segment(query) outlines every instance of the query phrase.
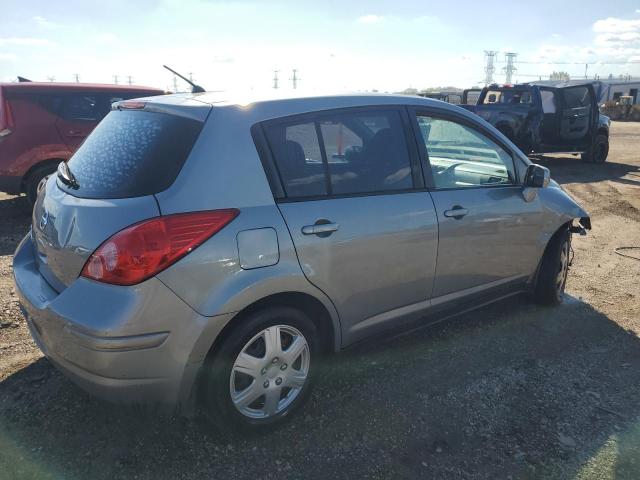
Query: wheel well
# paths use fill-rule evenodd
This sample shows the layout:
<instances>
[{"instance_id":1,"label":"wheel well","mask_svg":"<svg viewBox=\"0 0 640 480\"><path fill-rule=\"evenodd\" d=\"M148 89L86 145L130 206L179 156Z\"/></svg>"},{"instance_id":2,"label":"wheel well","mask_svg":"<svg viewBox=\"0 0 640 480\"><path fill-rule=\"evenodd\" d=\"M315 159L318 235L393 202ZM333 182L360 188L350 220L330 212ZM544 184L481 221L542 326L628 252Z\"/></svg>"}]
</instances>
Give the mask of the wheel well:
<instances>
[{"instance_id":1,"label":"wheel well","mask_svg":"<svg viewBox=\"0 0 640 480\"><path fill-rule=\"evenodd\" d=\"M597 130L597 134L602 134L608 137L609 133L608 129L603 127L601 127Z\"/></svg>"},{"instance_id":2,"label":"wheel well","mask_svg":"<svg viewBox=\"0 0 640 480\"><path fill-rule=\"evenodd\" d=\"M60 162L65 161L62 159L48 159L39 162L30 167L28 171L23 175L21 185L23 193L26 190L26 186L30 176L37 170L46 167L50 167L57 166Z\"/></svg>"},{"instance_id":3,"label":"wheel well","mask_svg":"<svg viewBox=\"0 0 640 480\"><path fill-rule=\"evenodd\" d=\"M222 331L217 337L209 351L209 355L216 351L217 347L221 344L233 329L235 325L248 315L262 309L274 306L286 306L296 308L306 313L316 326L320 335L322 348L326 352L333 351L335 342L335 333L331 315L322 303L317 299L311 295L299 292L284 292L265 297L249 305L235 315L225 326Z\"/></svg>"},{"instance_id":4,"label":"wheel well","mask_svg":"<svg viewBox=\"0 0 640 480\"><path fill-rule=\"evenodd\" d=\"M549 238L544 248L542 256L540 258L533 277L532 282L533 286L537 281L537 279L542 261L544 257L547 253L549 246L554 237L561 233L560 232L569 228L572 224L574 219L572 219L559 226Z\"/></svg>"}]
</instances>

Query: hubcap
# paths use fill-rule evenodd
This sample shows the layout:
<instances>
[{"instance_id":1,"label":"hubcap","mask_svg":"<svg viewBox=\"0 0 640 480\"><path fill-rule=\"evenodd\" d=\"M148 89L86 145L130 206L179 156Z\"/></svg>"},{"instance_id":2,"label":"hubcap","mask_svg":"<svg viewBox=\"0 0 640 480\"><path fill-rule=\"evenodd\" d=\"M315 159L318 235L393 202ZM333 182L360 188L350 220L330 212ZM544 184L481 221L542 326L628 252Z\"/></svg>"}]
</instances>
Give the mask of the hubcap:
<instances>
[{"instance_id":1,"label":"hubcap","mask_svg":"<svg viewBox=\"0 0 640 480\"><path fill-rule=\"evenodd\" d=\"M569 260L569 242L564 242L561 248L559 265L558 268L558 272L556 278L556 288L559 293L563 293L566 280L568 274Z\"/></svg>"},{"instance_id":2,"label":"hubcap","mask_svg":"<svg viewBox=\"0 0 640 480\"><path fill-rule=\"evenodd\" d=\"M290 326L279 325L270 327L258 333L245 345L236 359L230 375L230 394L233 403L240 413L251 418L268 418L285 410L302 391L309 372L310 352L307 341L298 330Z\"/></svg>"}]
</instances>

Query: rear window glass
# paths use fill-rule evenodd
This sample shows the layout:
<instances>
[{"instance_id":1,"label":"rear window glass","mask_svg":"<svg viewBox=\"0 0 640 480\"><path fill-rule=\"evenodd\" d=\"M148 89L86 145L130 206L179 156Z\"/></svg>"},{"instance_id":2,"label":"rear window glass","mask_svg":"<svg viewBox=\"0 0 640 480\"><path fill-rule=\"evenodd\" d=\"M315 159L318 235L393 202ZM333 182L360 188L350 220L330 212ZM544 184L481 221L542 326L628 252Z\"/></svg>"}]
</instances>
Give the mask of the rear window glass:
<instances>
[{"instance_id":1,"label":"rear window glass","mask_svg":"<svg viewBox=\"0 0 640 480\"><path fill-rule=\"evenodd\" d=\"M58 184L62 189L75 196L85 198L124 198L148 195L157 193L168 188L178 175L197 138L202 127L202 123L192 119L161 113L137 111L112 111L101 122L68 162L69 169L76 179L80 187L74 189L58 180Z\"/></svg>"},{"instance_id":2,"label":"rear window glass","mask_svg":"<svg viewBox=\"0 0 640 480\"><path fill-rule=\"evenodd\" d=\"M531 96L528 91L518 90L507 89L503 90L490 90L486 93L483 104L492 104L496 103L501 104L509 104L513 105L524 104L528 105L531 104Z\"/></svg>"}]
</instances>

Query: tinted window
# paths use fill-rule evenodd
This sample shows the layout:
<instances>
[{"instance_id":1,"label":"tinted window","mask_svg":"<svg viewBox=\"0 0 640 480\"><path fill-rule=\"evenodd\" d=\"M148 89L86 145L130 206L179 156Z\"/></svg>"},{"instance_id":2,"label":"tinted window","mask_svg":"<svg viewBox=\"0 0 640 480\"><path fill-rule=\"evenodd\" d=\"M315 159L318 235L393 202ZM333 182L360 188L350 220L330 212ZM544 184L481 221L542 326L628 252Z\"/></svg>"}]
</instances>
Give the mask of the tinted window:
<instances>
[{"instance_id":1,"label":"tinted window","mask_svg":"<svg viewBox=\"0 0 640 480\"><path fill-rule=\"evenodd\" d=\"M504 90L491 90L487 92L483 102L485 104L493 104L493 103L517 105L518 104L524 104L528 105L531 104L531 96L528 91L518 90L506 89Z\"/></svg>"},{"instance_id":2,"label":"tinted window","mask_svg":"<svg viewBox=\"0 0 640 480\"><path fill-rule=\"evenodd\" d=\"M327 193L325 173L322 156L314 122L288 125L277 125L266 128L266 133L282 180L285 193L288 197L299 197L323 195Z\"/></svg>"},{"instance_id":3,"label":"tinted window","mask_svg":"<svg viewBox=\"0 0 640 480\"><path fill-rule=\"evenodd\" d=\"M372 112L321 115L315 121L302 124L283 124L268 126L266 132L288 197L299 197L332 194L345 194L368 193L408 189L413 187L412 172L400 114L394 111ZM328 172L330 181L326 182Z\"/></svg>"},{"instance_id":4,"label":"tinted window","mask_svg":"<svg viewBox=\"0 0 640 480\"><path fill-rule=\"evenodd\" d=\"M563 92L566 108L571 109L576 108L580 108L588 106L591 104L591 96L588 87L573 87L571 88L566 88Z\"/></svg>"},{"instance_id":5,"label":"tinted window","mask_svg":"<svg viewBox=\"0 0 640 480\"><path fill-rule=\"evenodd\" d=\"M60 111L61 116L67 120L86 121L95 121L101 118L100 111L99 96L95 94L79 94L64 95Z\"/></svg>"},{"instance_id":6,"label":"tinted window","mask_svg":"<svg viewBox=\"0 0 640 480\"><path fill-rule=\"evenodd\" d=\"M330 173L332 192L336 194L346 194L408 189L413 187L410 161L400 115L396 112L390 112L345 114L322 118L320 122Z\"/></svg>"},{"instance_id":7,"label":"tinted window","mask_svg":"<svg viewBox=\"0 0 640 480\"><path fill-rule=\"evenodd\" d=\"M93 131L67 164L80 185L78 189L72 189L58 181L59 186L75 196L86 198L121 198L148 195L157 193L169 187L181 169L202 127L201 123L191 119L160 113L133 111L112 111Z\"/></svg>"},{"instance_id":8,"label":"tinted window","mask_svg":"<svg viewBox=\"0 0 640 480\"><path fill-rule=\"evenodd\" d=\"M511 156L493 141L477 131L464 125L450 121L426 116L418 116L418 124L427 150L436 189L472 187L507 184L515 184L515 175L513 162Z\"/></svg>"}]
</instances>

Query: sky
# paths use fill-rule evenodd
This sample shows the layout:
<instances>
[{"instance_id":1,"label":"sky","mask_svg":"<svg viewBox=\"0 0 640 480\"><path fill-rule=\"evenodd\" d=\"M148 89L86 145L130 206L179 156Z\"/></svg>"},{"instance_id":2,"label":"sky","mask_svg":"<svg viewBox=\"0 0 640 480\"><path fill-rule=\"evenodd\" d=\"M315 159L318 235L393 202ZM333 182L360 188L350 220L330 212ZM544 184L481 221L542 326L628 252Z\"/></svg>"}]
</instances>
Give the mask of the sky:
<instances>
[{"instance_id":1,"label":"sky","mask_svg":"<svg viewBox=\"0 0 640 480\"><path fill-rule=\"evenodd\" d=\"M189 73L207 90L269 91L273 86L274 70L279 70L279 88L285 92L292 89L292 70L297 68L298 90L313 92L368 91L397 91L442 86L468 87L484 83L484 50L498 51L494 81L504 82L504 52L518 52L514 81L529 81L557 70L567 71L573 78L585 77L585 62L588 76L629 75L640 76L640 0L539 0L535 2L504 2L404 0L260 0L114 0L95 2L88 0L0 0L0 81L15 81L17 74L37 81L74 81L77 73L81 82L113 83L116 74L120 83L132 82L173 90L173 76L161 67L164 63L185 74ZM178 91L188 88L183 82L178 82Z\"/></svg>"}]
</instances>

